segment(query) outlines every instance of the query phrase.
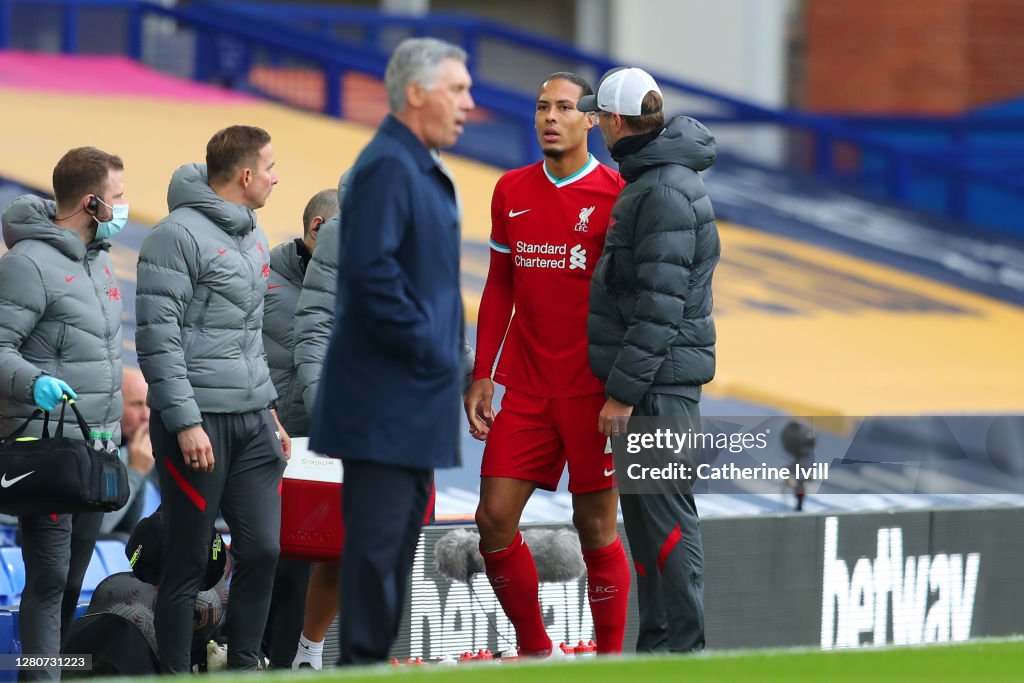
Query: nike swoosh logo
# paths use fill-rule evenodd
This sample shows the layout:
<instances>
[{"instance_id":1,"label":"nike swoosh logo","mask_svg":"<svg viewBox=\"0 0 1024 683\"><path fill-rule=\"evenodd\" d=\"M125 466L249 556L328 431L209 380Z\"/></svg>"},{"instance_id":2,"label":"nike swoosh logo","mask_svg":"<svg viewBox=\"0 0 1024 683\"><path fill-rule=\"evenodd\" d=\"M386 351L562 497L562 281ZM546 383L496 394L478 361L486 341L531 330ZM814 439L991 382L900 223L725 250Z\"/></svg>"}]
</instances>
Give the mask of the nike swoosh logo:
<instances>
[{"instance_id":1,"label":"nike swoosh logo","mask_svg":"<svg viewBox=\"0 0 1024 683\"><path fill-rule=\"evenodd\" d=\"M604 476L607 477L614 475L616 470L614 468L610 470L608 469L604 469Z\"/></svg>"},{"instance_id":2,"label":"nike swoosh logo","mask_svg":"<svg viewBox=\"0 0 1024 683\"><path fill-rule=\"evenodd\" d=\"M12 479L7 479L5 472L0 479L0 487L4 488L8 488L34 473L34 470L19 476Z\"/></svg>"},{"instance_id":3,"label":"nike swoosh logo","mask_svg":"<svg viewBox=\"0 0 1024 683\"><path fill-rule=\"evenodd\" d=\"M65 276L65 279L64 277L66 283L70 283L74 280L77 275L74 275L70 276Z\"/></svg>"},{"instance_id":4,"label":"nike swoosh logo","mask_svg":"<svg viewBox=\"0 0 1024 683\"><path fill-rule=\"evenodd\" d=\"M606 596L608 597L598 598L596 599L592 598L588 601L591 603L606 601L614 598L616 596Z\"/></svg>"},{"instance_id":5,"label":"nike swoosh logo","mask_svg":"<svg viewBox=\"0 0 1024 683\"><path fill-rule=\"evenodd\" d=\"M268 285L268 290L270 290L278 288L282 286L283 285Z\"/></svg>"},{"instance_id":6,"label":"nike swoosh logo","mask_svg":"<svg viewBox=\"0 0 1024 683\"><path fill-rule=\"evenodd\" d=\"M227 249L218 249L217 252L218 256L221 255L222 255L228 251Z\"/></svg>"},{"instance_id":7,"label":"nike swoosh logo","mask_svg":"<svg viewBox=\"0 0 1024 683\"><path fill-rule=\"evenodd\" d=\"M532 209L528 209L520 211L514 211L510 209L508 216L509 218L513 218L526 213L530 211Z\"/></svg>"}]
</instances>

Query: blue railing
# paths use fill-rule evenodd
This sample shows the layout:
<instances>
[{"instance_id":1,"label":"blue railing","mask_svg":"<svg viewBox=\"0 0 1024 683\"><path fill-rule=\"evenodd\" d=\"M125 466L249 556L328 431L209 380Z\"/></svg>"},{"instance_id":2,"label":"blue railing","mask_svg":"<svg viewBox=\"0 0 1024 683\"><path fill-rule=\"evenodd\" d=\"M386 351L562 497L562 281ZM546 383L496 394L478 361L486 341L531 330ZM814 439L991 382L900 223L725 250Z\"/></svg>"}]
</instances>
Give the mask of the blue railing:
<instances>
[{"instance_id":1,"label":"blue railing","mask_svg":"<svg viewBox=\"0 0 1024 683\"><path fill-rule=\"evenodd\" d=\"M435 35L461 45L468 52L477 105L486 111L483 123L468 128L456 151L505 167L522 165L540 157L533 129L533 89L542 75L555 70L574 70L594 80L615 64L605 56L581 51L569 45L473 17L448 14L398 15L348 8L240 2L194 2L179 9L135 0L0 0L0 48L18 48L23 13L48 7L59 14L60 49L67 53L90 51L80 38L87 12L120 11L124 16L121 53L166 69L152 54L161 41L191 33L192 63L175 67L185 76L296 103L335 116L354 114L345 101L344 77L354 73L381 79L391 47L406 36ZM920 117L839 117L772 109L689 84L652 71L665 93L670 109L684 109L719 130L747 130L766 127L782 133L785 161L831 179L854 183L891 201L919 204L920 185L937 179L943 187L940 207L932 196L929 207L959 220L972 217L972 199L980 193L996 194L1024 206L1023 142L1013 146L975 142L994 134L1024 137L1024 119L1009 117L932 118ZM286 72L289 67L319 75L316 97L298 97L286 87L273 89L253 77L255 66ZM937 139L923 146L892 135L891 131L910 125L915 131L931 131ZM522 68L521 60L528 60L532 68Z\"/></svg>"},{"instance_id":2,"label":"blue railing","mask_svg":"<svg viewBox=\"0 0 1024 683\"><path fill-rule=\"evenodd\" d=\"M1024 117L856 117L822 116L797 111L770 109L652 72L664 91L702 100L711 113L697 116L708 125L776 126L808 137L813 161L801 163L828 179L850 181L895 202L912 203L918 193L916 186L930 178L940 178L947 186L942 196L943 206L929 206L956 219L969 218L969 197L974 186L1024 198ZM605 56L583 51L569 45L472 16L435 13L423 16L382 14L378 12L346 8L216 0L204 0L205 6L274 22L300 26L328 38L352 32L358 37L348 39L353 48L387 54L394 45L386 40L388 30L399 30L408 35L436 35L456 42L466 50L478 81L486 73L485 44L501 40L522 50L546 55L554 63L569 66L594 80L617 64ZM941 134L926 147L893 135L889 131L906 127ZM970 142L994 133L1020 135L1015 147L1001 140L996 145ZM851 163L836 148L854 146L862 157ZM515 84L527 93L537 79L534 74L531 81ZM532 110L523 109L527 129L532 129ZM535 148L523 163L538 156Z\"/></svg>"}]
</instances>

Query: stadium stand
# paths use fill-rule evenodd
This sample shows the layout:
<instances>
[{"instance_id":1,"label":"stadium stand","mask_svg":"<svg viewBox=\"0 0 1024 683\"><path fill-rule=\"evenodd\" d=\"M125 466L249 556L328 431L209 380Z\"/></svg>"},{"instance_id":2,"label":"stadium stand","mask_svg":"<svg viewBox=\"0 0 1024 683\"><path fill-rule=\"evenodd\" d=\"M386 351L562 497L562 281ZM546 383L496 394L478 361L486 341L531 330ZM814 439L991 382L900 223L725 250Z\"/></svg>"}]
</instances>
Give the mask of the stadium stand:
<instances>
[{"instance_id":1,"label":"stadium stand","mask_svg":"<svg viewBox=\"0 0 1024 683\"><path fill-rule=\"evenodd\" d=\"M720 222L725 249L715 284L721 365L716 381L707 387L708 412L770 410L797 415L842 415L1007 412L1019 405L1017 377L1024 373L1013 341L1024 333L1020 285L1010 275L999 284L965 276L973 270L935 267L964 256L963 244L973 245L969 253L981 253L984 240L964 236L953 242L934 220L888 207L795 174L782 178L747 162L728 157L707 178L720 215L747 223ZM10 124L24 132L0 162L0 176L31 187L47 187L51 156L85 138L122 152L134 179L129 186L134 221L153 222L164 213L165 171L203 152L183 150L180 140L203 140L203 131L236 120L262 121L273 133L284 180L260 216L273 243L286 240L299 222L290 209L301 204L307 188L328 185L368 139L370 129L169 77L120 57L78 57L1 53L0 64L53 76L0 83L0 105L11 113ZM486 273L489 195L499 170L469 160L453 158L465 206L463 281L469 321L473 321ZM134 222L120 237L113 256L126 301L126 363L134 361L134 264L145 226ZM458 517L471 511L476 485L473 463L480 446L467 438L465 469L440 475L439 514ZM921 257L910 259L898 245L857 241L857 224L932 244L949 244L927 264ZM56 91L50 86L82 81L97 67L114 74L102 92L118 97L119 107L111 109L92 93ZM1007 244L1001 262L985 264L1011 274L1024 272L1024 252ZM554 497L529 513L539 520L565 519L567 501ZM56 112L66 108L80 114L58 124ZM787 207L807 207L805 216L794 216ZM827 218L842 204L841 221ZM336 156L319 153L323 149L340 150Z\"/></svg>"},{"instance_id":2,"label":"stadium stand","mask_svg":"<svg viewBox=\"0 0 1024 683\"><path fill-rule=\"evenodd\" d=\"M1020 413L1024 359L1017 350L1024 328L1024 242L915 213L802 173L764 167L725 152L706 180L721 221L723 257L715 285L719 343L719 375L706 389L705 415L789 415L840 418L825 440L843 437L843 419L870 415L985 414ZM122 154L128 171L133 223L118 237L112 253L125 300L125 363L134 364L135 260L146 229L166 213L166 186L171 171L183 162L202 159L202 143L219 127L240 122L259 124L272 133L282 181L259 217L273 245L299 232L299 211L311 188L333 186L367 141L384 108L379 78L352 69L329 80L312 57L296 66L283 59L264 59L243 74L206 73L207 82L239 85L235 91L166 74L201 75L174 63L181 37L164 34L141 62L123 56L54 54L0 49L0 106L4 113L4 152L0 157L0 209L25 188L48 188L53 161L69 147L90 143ZM473 323L488 266L489 196L502 168L454 155L447 157L460 185L464 211L462 278L468 318ZM974 505L1024 506L1022 489L987 482L986 495L957 493L909 494L895 490L809 497L805 510L823 515L846 510L911 510ZM463 441L463 469L438 474L438 519L467 519L476 505L480 445L466 436ZM792 490L781 486L778 491L701 496L700 509L705 517L752 518L792 509ZM498 142L504 160L531 153L531 140L499 110L476 117L483 138ZM16 606L25 579L19 548L0 548L0 607ZM98 543L82 595L84 602L103 576L125 569L123 547L116 541ZM570 496L562 491L532 498L523 521L561 523L571 516ZM0 653L14 651L17 615L0 609ZM199 32L201 9L187 15L149 8L158 17L179 19ZM679 90L673 103L681 109L702 93ZM530 111L532 93L517 92L509 102ZM755 108L736 107L752 120L770 115ZM712 129L716 114L726 118L724 105L709 108ZM147 493L148 515L159 499L154 488ZM345 121L318 112L344 114ZM143 52L125 45L124 54Z\"/></svg>"},{"instance_id":3,"label":"stadium stand","mask_svg":"<svg viewBox=\"0 0 1024 683\"><path fill-rule=\"evenodd\" d=\"M25 584L24 564L22 560L20 548L14 547L5 547L0 549L0 559L3 563L3 568L6 575L8 589L9 589L7 605L16 604L20 601L20 596Z\"/></svg>"}]
</instances>

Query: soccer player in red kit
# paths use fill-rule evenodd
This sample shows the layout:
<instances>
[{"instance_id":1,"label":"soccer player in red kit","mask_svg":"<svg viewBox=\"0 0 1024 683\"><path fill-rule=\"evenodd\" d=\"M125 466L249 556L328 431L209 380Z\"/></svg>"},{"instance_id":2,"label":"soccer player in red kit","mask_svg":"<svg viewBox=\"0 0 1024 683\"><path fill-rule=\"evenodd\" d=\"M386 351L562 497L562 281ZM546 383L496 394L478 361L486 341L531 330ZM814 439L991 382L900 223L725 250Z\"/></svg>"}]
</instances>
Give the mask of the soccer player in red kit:
<instances>
[{"instance_id":1,"label":"soccer player in red kit","mask_svg":"<svg viewBox=\"0 0 1024 683\"><path fill-rule=\"evenodd\" d=\"M576 527L588 573L588 592L599 653L621 653L624 633L630 576L624 550L617 534L618 490L611 452L598 428L598 416L605 401L603 385L588 368L586 322L591 273L603 249L610 211L623 183L618 173L601 164L588 152L587 134L594 126L593 119L575 108L579 98L592 92L590 85L575 73L553 73L540 87L534 121L545 160L504 174L492 193L491 261L478 318L477 355L473 383L465 401L472 436L486 442L481 471L481 495L476 517L488 578L508 618L516 629L521 655L547 657L554 647L547 635L538 598L538 575L529 547L518 530L522 511L535 488L554 490L568 462ZM504 342L493 380L507 387L497 416L492 411L492 368Z\"/></svg>"}]
</instances>

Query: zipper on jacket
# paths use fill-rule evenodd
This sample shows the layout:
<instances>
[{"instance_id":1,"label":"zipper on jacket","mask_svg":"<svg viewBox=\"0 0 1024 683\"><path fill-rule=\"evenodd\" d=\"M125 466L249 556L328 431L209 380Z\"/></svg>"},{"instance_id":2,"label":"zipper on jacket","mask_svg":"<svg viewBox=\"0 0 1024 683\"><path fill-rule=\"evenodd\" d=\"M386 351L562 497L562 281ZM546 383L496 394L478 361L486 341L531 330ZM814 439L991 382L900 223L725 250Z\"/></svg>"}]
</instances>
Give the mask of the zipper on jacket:
<instances>
[{"instance_id":1,"label":"zipper on jacket","mask_svg":"<svg viewBox=\"0 0 1024 683\"><path fill-rule=\"evenodd\" d=\"M249 329L249 320L255 309L253 302L253 296L256 292L262 278L258 278L252 261L243 248L244 238L236 238L241 253L251 276L248 300L248 308L245 312L243 322L242 357L247 367L248 382L247 401L251 401L253 394L254 375L253 370L253 364L246 354L244 346L247 342ZM259 243L258 237L253 232L254 240Z\"/></svg>"},{"instance_id":2,"label":"zipper on jacket","mask_svg":"<svg viewBox=\"0 0 1024 683\"><path fill-rule=\"evenodd\" d=\"M105 334L104 343L111 380L111 386L103 421L104 428L111 423L111 411L114 395L119 388L114 386L115 372L113 357L113 352L111 348L111 322L108 309L103 303L101 294L96 281L92 276L90 265L90 258L96 258L100 250L92 250L87 252L85 260L85 268L93 285L94 291L103 314L105 326Z\"/></svg>"},{"instance_id":3,"label":"zipper on jacket","mask_svg":"<svg viewBox=\"0 0 1024 683\"><path fill-rule=\"evenodd\" d=\"M56 345L57 357L59 362L62 355L66 339L68 324L62 322Z\"/></svg>"},{"instance_id":4,"label":"zipper on jacket","mask_svg":"<svg viewBox=\"0 0 1024 683\"><path fill-rule=\"evenodd\" d=\"M55 360L52 375L59 378L64 376L63 369L63 362L64 356L63 351L66 341L68 324L62 322L60 332L57 339Z\"/></svg>"}]
</instances>

